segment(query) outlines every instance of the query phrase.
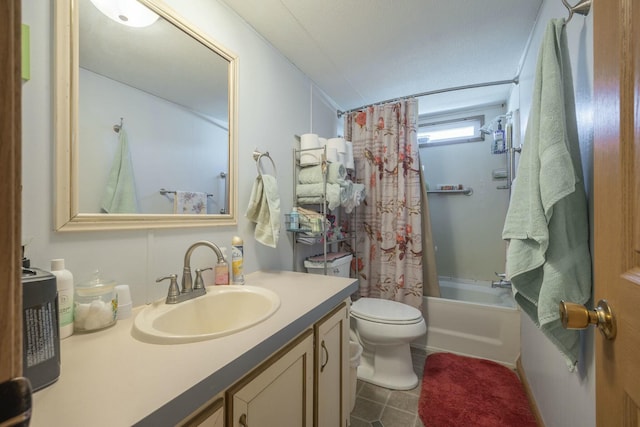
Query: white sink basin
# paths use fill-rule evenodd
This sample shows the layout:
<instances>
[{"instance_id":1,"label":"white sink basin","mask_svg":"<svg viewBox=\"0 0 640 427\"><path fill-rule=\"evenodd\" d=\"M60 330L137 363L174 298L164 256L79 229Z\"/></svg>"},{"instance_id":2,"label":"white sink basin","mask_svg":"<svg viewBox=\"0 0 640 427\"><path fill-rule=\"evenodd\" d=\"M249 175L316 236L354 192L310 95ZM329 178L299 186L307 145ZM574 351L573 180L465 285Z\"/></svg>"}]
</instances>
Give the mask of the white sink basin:
<instances>
[{"instance_id":1,"label":"white sink basin","mask_svg":"<svg viewBox=\"0 0 640 427\"><path fill-rule=\"evenodd\" d=\"M272 291L259 287L230 285L207 287L207 294L181 303L175 304L156 303L142 310L135 318L132 335L141 341L160 344L171 344L201 341L229 335L257 324L265 320L278 310L280 303L280 297Z\"/></svg>"}]
</instances>

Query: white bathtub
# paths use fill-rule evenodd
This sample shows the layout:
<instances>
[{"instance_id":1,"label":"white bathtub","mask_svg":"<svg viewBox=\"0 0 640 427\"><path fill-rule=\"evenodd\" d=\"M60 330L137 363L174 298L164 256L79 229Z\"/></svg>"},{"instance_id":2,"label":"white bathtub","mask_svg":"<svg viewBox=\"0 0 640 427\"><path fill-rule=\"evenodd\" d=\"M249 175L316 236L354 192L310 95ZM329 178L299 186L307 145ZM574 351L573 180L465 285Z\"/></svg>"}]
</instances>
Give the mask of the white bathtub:
<instances>
[{"instance_id":1,"label":"white bathtub","mask_svg":"<svg viewBox=\"0 0 640 427\"><path fill-rule=\"evenodd\" d=\"M514 367L520 351L520 312L514 300L510 289L491 288L490 282L472 281L441 277L440 284L442 298L424 297L423 306L423 315L427 323L427 335L411 344L430 352L444 351L492 360L509 366Z\"/></svg>"}]
</instances>

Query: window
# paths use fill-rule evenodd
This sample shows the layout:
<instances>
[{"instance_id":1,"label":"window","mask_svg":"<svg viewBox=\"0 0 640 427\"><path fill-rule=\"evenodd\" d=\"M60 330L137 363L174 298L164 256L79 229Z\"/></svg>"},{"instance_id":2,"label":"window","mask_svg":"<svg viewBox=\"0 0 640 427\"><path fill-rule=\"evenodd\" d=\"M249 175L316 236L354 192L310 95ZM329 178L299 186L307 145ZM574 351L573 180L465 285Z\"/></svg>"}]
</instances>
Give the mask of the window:
<instances>
[{"instance_id":1,"label":"window","mask_svg":"<svg viewBox=\"0 0 640 427\"><path fill-rule=\"evenodd\" d=\"M484 115L476 116L462 118L435 122L425 122L419 123L418 132L418 141L419 147L425 147L450 144L483 141L485 135L480 131L484 123Z\"/></svg>"}]
</instances>

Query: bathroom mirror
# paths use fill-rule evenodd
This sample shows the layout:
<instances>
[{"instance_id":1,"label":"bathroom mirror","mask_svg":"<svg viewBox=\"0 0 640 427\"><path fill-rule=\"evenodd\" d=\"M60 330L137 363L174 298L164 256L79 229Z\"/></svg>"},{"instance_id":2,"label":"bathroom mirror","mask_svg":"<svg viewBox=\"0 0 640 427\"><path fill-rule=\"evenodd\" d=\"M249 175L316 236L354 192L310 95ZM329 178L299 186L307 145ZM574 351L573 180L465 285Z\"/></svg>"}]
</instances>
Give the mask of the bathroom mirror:
<instances>
[{"instance_id":1,"label":"bathroom mirror","mask_svg":"<svg viewBox=\"0 0 640 427\"><path fill-rule=\"evenodd\" d=\"M160 0L139 0L136 5L156 14L145 27L132 27L115 21L129 19L122 14L109 18L90 0L64 0L55 2L55 118L55 229L59 231L191 227L235 224L237 219L236 185L237 181L237 57L184 19ZM127 203L118 203L113 188L116 195L130 195ZM192 201L189 193L195 193L199 204ZM115 2L106 2L108 9Z\"/></svg>"}]
</instances>

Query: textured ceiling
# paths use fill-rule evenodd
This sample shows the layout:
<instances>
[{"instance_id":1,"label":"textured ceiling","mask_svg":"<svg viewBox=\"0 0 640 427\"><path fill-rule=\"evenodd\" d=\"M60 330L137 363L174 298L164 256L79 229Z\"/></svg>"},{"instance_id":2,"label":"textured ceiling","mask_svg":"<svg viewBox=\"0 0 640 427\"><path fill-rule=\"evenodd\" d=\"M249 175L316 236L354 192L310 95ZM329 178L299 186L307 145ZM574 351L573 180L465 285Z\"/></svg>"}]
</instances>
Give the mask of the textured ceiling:
<instances>
[{"instance_id":1,"label":"textured ceiling","mask_svg":"<svg viewBox=\"0 0 640 427\"><path fill-rule=\"evenodd\" d=\"M502 80L510 80L517 76L520 62L536 19L542 0L324 0L222 0L240 15L259 33L316 83L343 110L398 97L448 88ZM421 114L505 101L512 85L445 93L420 99Z\"/></svg>"}]
</instances>

